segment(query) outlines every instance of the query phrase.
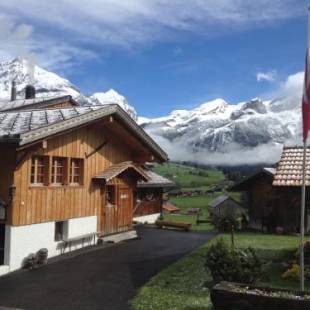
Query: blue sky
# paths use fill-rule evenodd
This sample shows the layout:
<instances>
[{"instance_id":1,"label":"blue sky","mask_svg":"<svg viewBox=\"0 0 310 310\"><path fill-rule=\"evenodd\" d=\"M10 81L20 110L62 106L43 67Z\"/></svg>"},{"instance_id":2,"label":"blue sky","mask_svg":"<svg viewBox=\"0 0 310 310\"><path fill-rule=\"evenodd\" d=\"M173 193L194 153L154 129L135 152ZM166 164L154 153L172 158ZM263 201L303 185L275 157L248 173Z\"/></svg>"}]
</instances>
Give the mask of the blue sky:
<instances>
[{"instance_id":1,"label":"blue sky","mask_svg":"<svg viewBox=\"0 0 310 310\"><path fill-rule=\"evenodd\" d=\"M125 96L141 115L152 117L166 114L174 109L191 108L203 102L220 97L231 103L235 103L259 96L266 98L271 97L278 91L289 76L303 70L307 31L307 0L259 0L249 4L247 0L231 0L205 1L193 0L190 4L186 1L172 0L167 4L160 0L141 1L137 0L128 0L125 5L121 0L90 0L87 5L65 0L55 0L52 5L33 0L13 0L8 3L0 3L0 26L6 25L0 36L0 58L6 58L29 54L42 66L66 77L87 94L114 89Z\"/></svg>"}]
</instances>

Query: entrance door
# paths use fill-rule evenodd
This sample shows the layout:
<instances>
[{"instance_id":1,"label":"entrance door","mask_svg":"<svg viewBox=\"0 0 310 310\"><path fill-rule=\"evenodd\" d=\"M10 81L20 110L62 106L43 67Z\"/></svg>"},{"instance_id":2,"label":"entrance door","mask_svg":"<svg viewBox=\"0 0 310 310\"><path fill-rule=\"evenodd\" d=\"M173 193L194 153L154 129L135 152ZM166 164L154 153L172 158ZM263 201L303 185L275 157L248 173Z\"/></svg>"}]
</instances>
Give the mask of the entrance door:
<instances>
[{"instance_id":1,"label":"entrance door","mask_svg":"<svg viewBox=\"0 0 310 310\"><path fill-rule=\"evenodd\" d=\"M107 190L110 196L113 195L115 199L105 200L104 211L104 232L106 235L120 232L128 230L131 228L133 207L132 194L131 189L124 186L116 185L109 189L107 185Z\"/></svg>"},{"instance_id":2,"label":"entrance door","mask_svg":"<svg viewBox=\"0 0 310 310\"><path fill-rule=\"evenodd\" d=\"M4 263L4 254L5 238L5 224L0 224L0 265L3 265Z\"/></svg>"}]
</instances>

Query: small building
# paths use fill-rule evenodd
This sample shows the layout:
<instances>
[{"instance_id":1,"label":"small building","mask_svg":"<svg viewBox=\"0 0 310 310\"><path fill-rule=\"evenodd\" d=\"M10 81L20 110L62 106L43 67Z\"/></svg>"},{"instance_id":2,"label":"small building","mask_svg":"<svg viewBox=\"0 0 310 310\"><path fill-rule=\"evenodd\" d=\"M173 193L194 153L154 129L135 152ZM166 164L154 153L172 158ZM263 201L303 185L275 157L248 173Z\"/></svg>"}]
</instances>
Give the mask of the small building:
<instances>
[{"instance_id":1,"label":"small building","mask_svg":"<svg viewBox=\"0 0 310 310\"><path fill-rule=\"evenodd\" d=\"M138 182L137 187L136 198L136 202L133 214L135 222L142 223L154 223L163 212L163 197L164 193L175 186L174 182L173 182L166 178L157 174L146 166L144 166L144 173L148 176L148 180Z\"/></svg>"},{"instance_id":2,"label":"small building","mask_svg":"<svg viewBox=\"0 0 310 310\"><path fill-rule=\"evenodd\" d=\"M249 223L248 227L255 229L262 230L267 227L267 230L272 230L272 227L275 225L272 213L273 213L272 209L277 195L275 189L272 185L275 173L275 168L264 168L259 171L253 174L230 188L230 190L239 192L243 192L245 195L245 200L244 198L245 205L244 207L248 209Z\"/></svg>"},{"instance_id":3,"label":"small building","mask_svg":"<svg viewBox=\"0 0 310 310\"><path fill-rule=\"evenodd\" d=\"M233 199L231 197L222 195L213 200L209 205L209 210L210 216L223 217L232 218L236 219L242 217L246 212L239 204L238 202L237 202Z\"/></svg>"},{"instance_id":4,"label":"small building","mask_svg":"<svg viewBox=\"0 0 310 310\"><path fill-rule=\"evenodd\" d=\"M29 254L34 254L42 248L47 248L50 257L94 243L98 236L104 238L126 233L132 232L133 214L138 183L151 181L150 173L144 170L144 164L151 161L163 164L167 159L167 155L143 129L123 110L117 104L109 104L102 106L78 106L70 96L47 98L35 98L35 90L33 86L27 86L25 99L12 99L0 104L0 181L0 275L21 268L24 260Z\"/></svg>"}]
</instances>

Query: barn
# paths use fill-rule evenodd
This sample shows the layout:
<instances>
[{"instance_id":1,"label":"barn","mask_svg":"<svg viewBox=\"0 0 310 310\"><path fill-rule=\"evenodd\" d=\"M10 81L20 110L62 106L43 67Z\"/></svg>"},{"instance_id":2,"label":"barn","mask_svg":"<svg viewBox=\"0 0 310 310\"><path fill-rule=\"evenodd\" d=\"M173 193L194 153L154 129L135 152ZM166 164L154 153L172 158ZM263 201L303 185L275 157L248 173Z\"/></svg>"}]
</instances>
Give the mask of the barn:
<instances>
[{"instance_id":1,"label":"barn","mask_svg":"<svg viewBox=\"0 0 310 310\"><path fill-rule=\"evenodd\" d=\"M274 225L274 221L272 213L272 209L276 198L276 190L272 184L274 179L275 172L275 168L263 168L257 172L233 186L232 186L230 190L240 192L244 192L245 196L245 206L248 210L249 222L249 227L255 229L259 230L263 230L267 227L267 230L271 230Z\"/></svg>"},{"instance_id":2,"label":"barn","mask_svg":"<svg viewBox=\"0 0 310 310\"><path fill-rule=\"evenodd\" d=\"M210 216L215 216L219 217L224 216L222 217L236 218L234 219L241 217L244 213L245 215L245 211L240 205L240 204L233 199L231 197L222 195L214 199L209 205L209 210Z\"/></svg>"},{"instance_id":3,"label":"barn","mask_svg":"<svg viewBox=\"0 0 310 310\"><path fill-rule=\"evenodd\" d=\"M137 123L123 110L117 104L109 104L102 106L80 106L69 96L49 98L36 98L34 86L27 86L25 99L17 99L12 96L11 100L0 104L0 174L0 274L21 268L24 259L30 254L35 253L42 248L48 248L49 257L96 242L97 238L125 234L132 231L133 213L136 202L138 183L151 181L150 173L143 168L146 162L163 163L168 159L167 155Z\"/></svg>"}]
</instances>

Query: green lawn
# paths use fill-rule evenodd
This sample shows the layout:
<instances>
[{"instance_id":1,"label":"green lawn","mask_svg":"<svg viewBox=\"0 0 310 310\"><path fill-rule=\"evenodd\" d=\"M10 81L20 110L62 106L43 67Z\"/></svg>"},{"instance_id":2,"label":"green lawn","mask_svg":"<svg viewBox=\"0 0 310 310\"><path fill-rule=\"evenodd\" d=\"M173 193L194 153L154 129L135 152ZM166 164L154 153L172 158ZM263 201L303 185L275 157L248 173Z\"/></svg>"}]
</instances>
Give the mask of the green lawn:
<instances>
[{"instance_id":1,"label":"green lawn","mask_svg":"<svg viewBox=\"0 0 310 310\"><path fill-rule=\"evenodd\" d=\"M132 302L132 310L146 310L150 309L159 310L165 309L178 310L193 309L200 310L212 309L209 297L209 292L208 287L212 287L212 280L209 273L204 269L205 258L205 254L208 243L197 249L189 255L181 259L164 270L154 277L142 288ZM256 249L262 258L267 259L272 259L275 263L269 267L268 273L269 279L264 281L263 285L296 289L299 281L283 280L280 276L282 272L278 262L290 256L298 246L299 237L248 233L240 233L236 235L236 244L240 247L246 247L250 245ZM218 238L222 238L229 243L230 235L223 234L210 241L213 242ZM310 283L306 281L306 288L310 291Z\"/></svg>"}]
</instances>

